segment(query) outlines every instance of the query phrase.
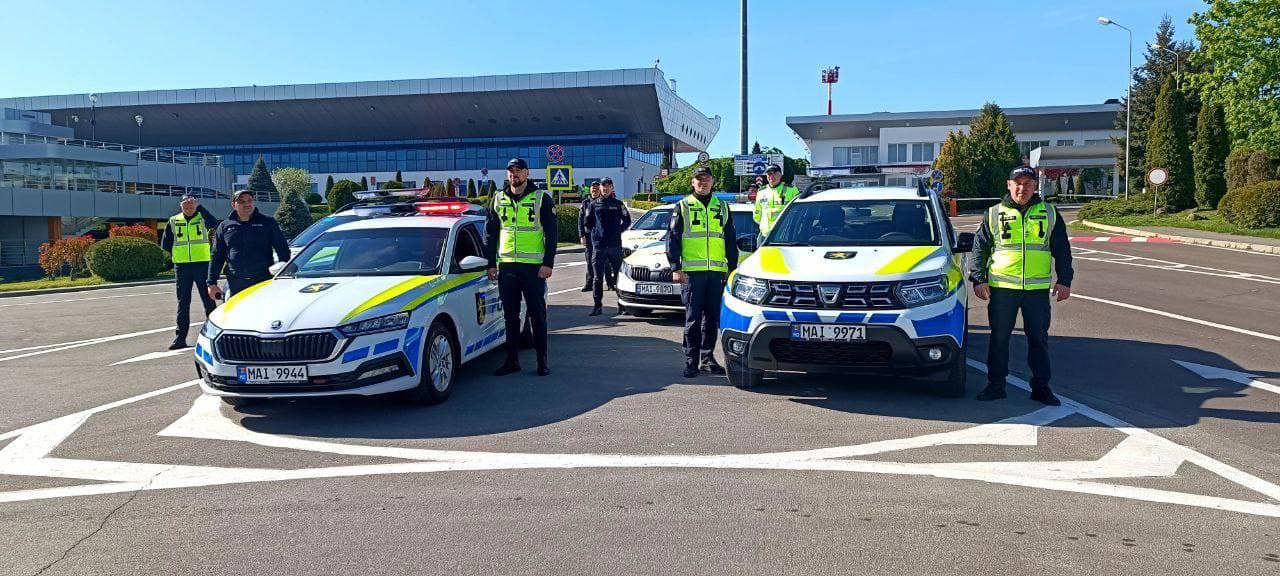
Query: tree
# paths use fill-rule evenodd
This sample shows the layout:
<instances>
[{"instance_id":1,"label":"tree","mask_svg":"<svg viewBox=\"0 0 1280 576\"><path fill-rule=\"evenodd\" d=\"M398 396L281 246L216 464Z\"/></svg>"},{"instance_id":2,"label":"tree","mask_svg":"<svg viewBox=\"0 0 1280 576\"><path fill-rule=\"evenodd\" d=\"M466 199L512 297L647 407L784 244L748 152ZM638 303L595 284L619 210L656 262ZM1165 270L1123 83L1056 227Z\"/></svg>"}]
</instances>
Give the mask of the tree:
<instances>
[{"instance_id":1,"label":"tree","mask_svg":"<svg viewBox=\"0 0 1280 576\"><path fill-rule=\"evenodd\" d=\"M274 189L279 191L281 199L275 215L282 231L286 237L291 238L302 232L311 222L310 211L304 199L305 195L312 193L312 179L310 173L305 169L290 167L282 167L274 170L271 175Z\"/></svg>"},{"instance_id":2,"label":"tree","mask_svg":"<svg viewBox=\"0 0 1280 576\"><path fill-rule=\"evenodd\" d=\"M971 123L967 139L967 145L962 147L968 151L968 166L979 196L996 197L1005 195L1008 174L1021 163L1021 155L1010 123L1000 107L994 103L987 103Z\"/></svg>"},{"instance_id":3,"label":"tree","mask_svg":"<svg viewBox=\"0 0 1280 576\"><path fill-rule=\"evenodd\" d=\"M1249 156L1247 162L1247 175L1246 185L1252 185L1274 179L1275 174L1270 155L1264 149L1256 149Z\"/></svg>"},{"instance_id":4,"label":"tree","mask_svg":"<svg viewBox=\"0 0 1280 576\"><path fill-rule=\"evenodd\" d=\"M976 183L972 176L968 151L968 138L964 133L957 131L952 131L947 136L934 163L934 168L943 171L943 190L959 198L969 198L978 197Z\"/></svg>"},{"instance_id":5,"label":"tree","mask_svg":"<svg viewBox=\"0 0 1280 576\"><path fill-rule=\"evenodd\" d=\"M248 179L248 189L256 193L259 198L263 198L262 194L267 193L271 194L266 198L274 198L279 192L272 180L271 174L268 170L263 157L260 156L253 166L251 173Z\"/></svg>"},{"instance_id":6,"label":"tree","mask_svg":"<svg viewBox=\"0 0 1280 576\"><path fill-rule=\"evenodd\" d=\"M368 189L368 181L366 176L362 176L361 178L360 185L360 190L363 191L367 191Z\"/></svg>"},{"instance_id":7,"label":"tree","mask_svg":"<svg viewBox=\"0 0 1280 576\"><path fill-rule=\"evenodd\" d=\"M1185 102L1172 77L1167 77L1157 100L1156 110L1146 138L1146 163L1144 170L1148 172L1155 168L1162 168L1168 171L1168 181L1159 187L1164 194L1164 204L1169 210L1180 211L1195 206L1195 187L1189 135L1185 123Z\"/></svg>"},{"instance_id":8,"label":"tree","mask_svg":"<svg viewBox=\"0 0 1280 576\"><path fill-rule=\"evenodd\" d=\"M755 141L751 150L751 154L761 154L761 147L758 141Z\"/></svg>"},{"instance_id":9,"label":"tree","mask_svg":"<svg viewBox=\"0 0 1280 576\"><path fill-rule=\"evenodd\" d=\"M325 196L327 196L329 192L332 188L334 184L334 180L332 175L330 174L327 179L324 191Z\"/></svg>"},{"instance_id":10,"label":"tree","mask_svg":"<svg viewBox=\"0 0 1280 576\"><path fill-rule=\"evenodd\" d=\"M1196 203L1203 208L1216 208L1220 199L1224 196L1227 190L1227 184L1225 175L1227 158L1230 148L1230 143L1222 108L1214 103L1204 107L1199 115L1193 153Z\"/></svg>"},{"instance_id":11,"label":"tree","mask_svg":"<svg viewBox=\"0 0 1280 576\"><path fill-rule=\"evenodd\" d=\"M397 170L395 174L394 181L399 182L403 182L402 178L402 174L400 170Z\"/></svg>"},{"instance_id":12,"label":"tree","mask_svg":"<svg viewBox=\"0 0 1280 576\"><path fill-rule=\"evenodd\" d=\"M1156 103L1164 81L1175 74L1178 63L1170 53L1157 47L1162 46L1176 52L1182 64L1184 78L1199 68L1187 58L1197 49L1193 42L1174 40L1176 29L1167 13L1160 22L1153 42L1148 42L1143 64L1134 69L1130 97L1132 104L1131 132L1132 136L1130 170L1135 182L1141 181L1140 175L1146 163L1146 143L1144 138L1154 118ZM1199 91L1190 87L1185 81L1182 86L1187 104L1186 128L1189 132L1195 130L1200 103ZM1123 131L1126 126L1126 110L1130 103L1122 100L1122 108L1118 111L1115 121L1115 127ZM1124 139L1120 137L1113 140L1119 147L1117 162L1119 173L1123 173Z\"/></svg>"},{"instance_id":13,"label":"tree","mask_svg":"<svg viewBox=\"0 0 1280 576\"><path fill-rule=\"evenodd\" d=\"M467 188L467 197L472 198L477 195L477 190L476 183L474 179L469 178Z\"/></svg>"},{"instance_id":14,"label":"tree","mask_svg":"<svg viewBox=\"0 0 1280 576\"><path fill-rule=\"evenodd\" d=\"M1193 14L1190 21L1195 27L1201 49L1191 60L1199 67L1191 81L1223 106L1225 117L1233 138L1280 156L1280 87L1276 84L1280 75L1280 44L1277 40L1277 32L1280 28L1280 12L1274 0L1213 0L1206 12Z\"/></svg>"},{"instance_id":15,"label":"tree","mask_svg":"<svg viewBox=\"0 0 1280 576\"><path fill-rule=\"evenodd\" d=\"M320 194L316 192L309 192L306 196L305 200L308 205L318 205L326 203L324 199Z\"/></svg>"},{"instance_id":16,"label":"tree","mask_svg":"<svg viewBox=\"0 0 1280 576\"><path fill-rule=\"evenodd\" d=\"M1248 161L1253 150L1246 145L1241 144L1234 147L1228 156L1226 162L1226 181L1228 191L1247 185L1248 181Z\"/></svg>"},{"instance_id":17,"label":"tree","mask_svg":"<svg viewBox=\"0 0 1280 576\"><path fill-rule=\"evenodd\" d=\"M336 212L344 206L354 203L356 200L354 193L360 190L359 184L351 180L346 179L336 182L327 195L327 202L332 212Z\"/></svg>"},{"instance_id":18,"label":"tree","mask_svg":"<svg viewBox=\"0 0 1280 576\"><path fill-rule=\"evenodd\" d=\"M401 182L397 180L392 180L382 183L381 190L395 190L404 189L405 185Z\"/></svg>"},{"instance_id":19,"label":"tree","mask_svg":"<svg viewBox=\"0 0 1280 576\"><path fill-rule=\"evenodd\" d=\"M655 189L665 194L675 194L686 195L692 193L692 186L691 181L694 170L702 164L695 163L669 173L668 177L658 179L655 183ZM735 193L739 191L739 178L733 175L733 157L709 159L705 164L711 169L714 179L714 190Z\"/></svg>"}]
</instances>

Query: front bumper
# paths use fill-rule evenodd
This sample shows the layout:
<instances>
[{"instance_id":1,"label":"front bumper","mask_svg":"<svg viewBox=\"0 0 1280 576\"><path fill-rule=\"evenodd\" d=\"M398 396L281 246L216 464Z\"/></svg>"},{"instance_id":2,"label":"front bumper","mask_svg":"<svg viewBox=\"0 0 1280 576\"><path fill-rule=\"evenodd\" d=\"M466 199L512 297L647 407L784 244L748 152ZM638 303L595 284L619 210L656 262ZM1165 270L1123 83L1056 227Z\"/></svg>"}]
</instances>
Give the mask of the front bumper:
<instances>
[{"instance_id":1,"label":"front bumper","mask_svg":"<svg viewBox=\"0 0 1280 576\"><path fill-rule=\"evenodd\" d=\"M637 295L636 290L637 281L624 274L619 274L616 285L618 302L624 307L629 308L672 311L684 311L680 285L675 283L666 283L674 287L674 295Z\"/></svg>"},{"instance_id":2,"label":"front bumper","mask_svg":"<svg viewBox=\"0 0 1280 576\"><path fill-rule=\"evenodd\" d=\"M844 343L826 342L809 342L792 340L790 325L764 325L753 333L724 329L720 334L722 348L729 363L757 370L822 373L889 374L918 376L931 374L948 369L962 351L951 336L940 336L912 339L901 329L891 325L870 325L866 327L866 341ZM942 357L937 361L928 359L927 352L931 348L942 350Z\"/></svg>"}]
</instances>

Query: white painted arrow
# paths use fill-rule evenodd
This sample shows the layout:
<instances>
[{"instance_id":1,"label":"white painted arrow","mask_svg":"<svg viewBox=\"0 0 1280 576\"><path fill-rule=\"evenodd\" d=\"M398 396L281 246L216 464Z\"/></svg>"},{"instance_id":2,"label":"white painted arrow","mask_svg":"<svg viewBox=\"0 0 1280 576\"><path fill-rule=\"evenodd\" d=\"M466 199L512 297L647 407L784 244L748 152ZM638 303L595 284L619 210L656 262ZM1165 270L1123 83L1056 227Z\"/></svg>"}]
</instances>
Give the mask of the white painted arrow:
<instances>
[{"instance_id":1,"label":"white painted arrow","mask_svg":"<svg viewBox=\"0 0 1280 576\"><path fill-rule=\"evenodd\" d=\"M1188 362L1172 360L1177 364L1198 375L1208 380L1223 379L1275 393L1280 395L1280 386L1278 386L1257 380L1258 375Z\"/></svg>"},{"instance_id":2,"label":"white painted arrow","mask_svg":"<svg viewBox=\"0 0 1280 576\"><path fill-rule=\"evenodd\" d=\"M111 366L156 359L192 353L192 348L184 348L176 350L148 353L121 361L116 362L110 365Z\"/></svg>"}]
</instances>

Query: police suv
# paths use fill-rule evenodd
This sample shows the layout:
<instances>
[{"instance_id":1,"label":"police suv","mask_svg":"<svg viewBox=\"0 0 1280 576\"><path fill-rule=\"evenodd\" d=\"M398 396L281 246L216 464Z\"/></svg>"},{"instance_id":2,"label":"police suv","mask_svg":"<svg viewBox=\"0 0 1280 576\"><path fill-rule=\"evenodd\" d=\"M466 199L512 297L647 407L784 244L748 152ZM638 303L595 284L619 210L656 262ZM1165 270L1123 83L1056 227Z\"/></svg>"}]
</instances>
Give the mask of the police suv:
<instances>
[{"instance_id":1,"label":"police suv","mask_svg":"<svg viewBox=\"0 0 1280 576\"><path fill-rule=\"evenodd\" d=\"M922 188L875 187L822 189L826 184L815 184L786 208L764 242L730 277L722 305L719 331L730 383L746 389L758 385L767 371L846 374L883 373L928 377L940 395L961 396L965 390L967 334L967 292L963 284L964 254L972 250L973 234L956 235L939 199Z\"/></svg>"},{"instance_id":2,"label":"police suv","mask_svg":"<svg viewBox=\"0 0 1280 576\"><path fill-rule=\"evenodd\" d=\"M365 219L333 226L311 241L270 279L237 293L210 315L198 337L194 356L203 391L235 405L246 398L320 396L345 394L370 395L403 391L405 398L416 403L437 403L451 393L459 366L506 342L506 335L497 284L487 279L483 245L484 209L457 199L417 203L414 215Z\"/></svg>"}]
</instances>

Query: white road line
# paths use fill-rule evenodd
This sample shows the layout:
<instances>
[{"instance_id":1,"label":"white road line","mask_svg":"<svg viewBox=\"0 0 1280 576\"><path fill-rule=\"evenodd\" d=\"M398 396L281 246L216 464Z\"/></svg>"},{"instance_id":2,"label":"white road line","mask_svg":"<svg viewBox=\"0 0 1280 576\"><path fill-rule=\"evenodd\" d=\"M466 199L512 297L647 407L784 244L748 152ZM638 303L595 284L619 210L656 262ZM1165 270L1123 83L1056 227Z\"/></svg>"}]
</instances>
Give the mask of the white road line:
<instances>
[{"instance_id":1,"label":"white road line","mask_svg":"<svg viewBox=\"0 0 1280 576\"><path fill-rule=\"evenodd\" d=\"M196 385L199 380L193 380L155 390L105 404L68 415L60 418L77 418L82 417L86 418L95 414L118 407L165 394L188 387ZM10 432L0 433L0 442L23 434L48 422L8 431Z\"/></svg>"},{"instance_id":2,"label":"white road line","mask_svg":"<svg viewBox=\"0 0 1280 576\"><path fill-rule=\"evenodd\" d=\"M174 330L173 326L149 330L116 335L85 340L52 345L44 349L8 357L0 358L0 362L24 358L96 344L170 331ZM191 326L199 326L202 322L191 323Z\"/></svg>"},{"instance_id":3,"label":"white road line","mask_svg":"<svg viewBox=\"0 0 1280 576\"><path fill-rule=\"evenodd\" d=\"M1251 336L1280 342L1280 336L1250 330L1213 322L1140 306L1082 295L1074 292L1071 298L1079 298L1084 300L1102 303L1148 313L1182 321L1198 324Z\"/></svg>"},{"instance_id":4,"label":"white road line","mask_svg":"<svg viewBox=\"0 0 1280 576\"><path fill-rule=\"evenodd\" d=\"M556 269L571 267L579 266L583 266L587 264L584 260L580 262L573 262L562 264L555 266Z\"/></svg>"},{"instance_id":5,"label":"white road line","mask_svg":"<svg viewBox=\"0 0 1280 576\"><path fill-rule=\"evenodd\" d=\"M1128 265L1147 268L1207 275L1231 279L1245 280L1273 284L1280 284L1280 277L1274 277L1251 273L1228 270L1133 255L1094 249L1085 249L1081 248L1076 258L1083 260ZM1099 254L1119 257L1117 258L1095 258L1089 256ZM1148 264L1141 261L1153 262L1157 264Z\"/></svg>"},{"instance_id":6,"label":"white road line","mask_svg":"<svg viewBox=\"0 0 1280 576\"><path fill-rule=\"evenodd\" d=\"M561 290L549 293L548 296L554 296L560 294L577 291L579 291L582 289L579 287L577 288L573 288Z\"/></svg>"},{"instance_id":7,"label":"white road line","mask_svg":"<svg viewBox=\"0 0 1280 576\"><path fill-rule=\"evenodd\" d=\"M163 292L152 292L132 294L80 298L56 300L25 302L21 302L10 304L0 304L0 308L44 304L50 304L85 301L123 298L153 295L172 295L173 291L167 291Z\"/></svg>"},{"instance_id":8,"label":"white road line","mask_svg":"<svg viewBox=\"0 0 1280 576\"><path fill-rule=\"evenodd\" d=\"M158 352L152 352L144 354L110 364L109 366L115 366L124 364L163 358L193 353L191 348L186 348L175 350L169 350Z\"/></svg>"}]
</instances>

